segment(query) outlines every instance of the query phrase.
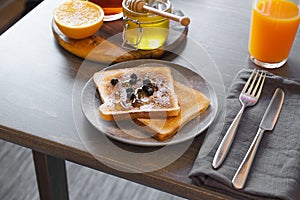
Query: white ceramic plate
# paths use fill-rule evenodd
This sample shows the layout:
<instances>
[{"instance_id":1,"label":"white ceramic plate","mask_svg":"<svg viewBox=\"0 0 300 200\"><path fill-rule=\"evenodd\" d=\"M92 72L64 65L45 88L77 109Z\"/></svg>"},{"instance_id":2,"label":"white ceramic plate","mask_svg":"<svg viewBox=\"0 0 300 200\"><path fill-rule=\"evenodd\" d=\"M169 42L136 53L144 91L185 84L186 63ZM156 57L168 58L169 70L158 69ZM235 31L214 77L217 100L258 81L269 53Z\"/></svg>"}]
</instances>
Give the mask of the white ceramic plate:
<instances>
[{"instance_id":1,"label":"white ceramic plate","mask_svg":"<svg viewBox=\"0 0 300 200\"><path fill-rule=\"evenodd\" d=\"M200 116L190 121L173 136L165 141L158 141L145 132L136 124L130 121L116 122L102 120L99 116L98 107L102 104L92 78L87 82L82 92L81 101L82 111L89 122L100 131L109 137L122 142L142 146L162 146L180 143L192 139L201 133L204 132L213 121L216 116L218 107L217 97L215 92L211 86L206 82L204 78L194 71L186 67L166 61L145 59L143 60L137 60L124 62L115 64L103 70L133 67L144 65L150 66L165 65L170 67L171 69L174 80L190 85L202 92L209 98L211 102L209 108Z\"/></svg>"}]
</instances>

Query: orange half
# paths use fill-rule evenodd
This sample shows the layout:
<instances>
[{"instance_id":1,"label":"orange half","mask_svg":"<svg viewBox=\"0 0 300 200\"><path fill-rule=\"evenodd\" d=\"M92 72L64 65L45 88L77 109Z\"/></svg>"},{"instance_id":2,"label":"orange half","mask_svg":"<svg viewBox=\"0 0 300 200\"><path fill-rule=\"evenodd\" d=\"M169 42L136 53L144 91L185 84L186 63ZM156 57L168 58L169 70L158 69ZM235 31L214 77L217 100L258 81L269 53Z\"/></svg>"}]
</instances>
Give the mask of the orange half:
<instances>
[{"instance_id":1,"label":"orange half","mask_svg":"<svg viewBox=\"0 0 300 200\"><path fill-rule=\"evenodd\" d=\"M75 39L82 39L91 36L97 32L101 27L103 23L104 14L103 9L99 6L91 2L82 0L72 0L63 3L54 10L54 20L56 24L62 33L64 33L67 37Z\"/></svg>"}]
</instances>

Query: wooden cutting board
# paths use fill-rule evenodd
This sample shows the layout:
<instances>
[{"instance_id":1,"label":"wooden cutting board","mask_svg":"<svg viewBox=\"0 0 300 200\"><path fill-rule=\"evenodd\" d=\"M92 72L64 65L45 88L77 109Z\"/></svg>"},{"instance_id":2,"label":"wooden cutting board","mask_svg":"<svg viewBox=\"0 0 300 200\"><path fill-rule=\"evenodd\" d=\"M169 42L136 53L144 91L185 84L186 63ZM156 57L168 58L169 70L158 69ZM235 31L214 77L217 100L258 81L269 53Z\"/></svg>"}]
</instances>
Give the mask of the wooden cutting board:
<instances>
[{"instance_id":1,"label":"wooden cutting board","mask_svg":"<svg viewBox=\"0 0 300 200\"><path fill-rule=\"evenodd\" d=\"M122 47L122 43L123 21L121 20L110 22L105 22L101 28L97 33L90 37L82 39L72 39L67 37L59 30L54 21L52 23L52 29L54 36L59 44L66 50L71 53L81 58L90 60L98 62L109 63L114 63L137 59L145 59L150 58L155 59L160 58L176 49L185 40L188 31L188 27L182 26L176 22L170 21L170 29L169 36L166 42L163 47L157 49L151 50L134 50L127 48ZM182 12L178 10L174 10L173 13L183 16Z\"/></svg>"}]
</instances>

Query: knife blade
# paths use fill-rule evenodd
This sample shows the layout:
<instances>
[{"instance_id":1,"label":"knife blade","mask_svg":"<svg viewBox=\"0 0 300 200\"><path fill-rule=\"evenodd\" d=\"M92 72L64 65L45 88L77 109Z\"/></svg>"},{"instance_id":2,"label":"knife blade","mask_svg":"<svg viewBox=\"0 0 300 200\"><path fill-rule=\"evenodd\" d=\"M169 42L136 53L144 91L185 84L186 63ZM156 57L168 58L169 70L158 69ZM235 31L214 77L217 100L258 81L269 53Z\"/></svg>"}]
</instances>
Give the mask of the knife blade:
<instances>
[{"instance_id":1,"label":"knife blade","mask_svg":"<svg viewBox=\"0 0 300 200\"><path fill-rule=\"evenodd\" d=\"M264 130L273 130L279 116L284 99L284 93L281 89L277 88L268 106L266 111L265 111L264 115L260 124L260 128Z\"/></svg>"},{"instance_id":2,"label":"knife blade","mask_svg":"<svg viewBox=\"0 0 300 200\"><path fill-rule=\"evenodd\" d=\"M283 104L284 98L284 93L282 89L278 88L277 88L264 114L260 124L259 127L258 131L254 139L243 160L233 178L232 181L233 186L237 189L241 189L243 188L245 184L255 156L257 150L260 142L262 138L264 131L269 131L273 130L278 118Z\"/></svg>"}]
</instances>

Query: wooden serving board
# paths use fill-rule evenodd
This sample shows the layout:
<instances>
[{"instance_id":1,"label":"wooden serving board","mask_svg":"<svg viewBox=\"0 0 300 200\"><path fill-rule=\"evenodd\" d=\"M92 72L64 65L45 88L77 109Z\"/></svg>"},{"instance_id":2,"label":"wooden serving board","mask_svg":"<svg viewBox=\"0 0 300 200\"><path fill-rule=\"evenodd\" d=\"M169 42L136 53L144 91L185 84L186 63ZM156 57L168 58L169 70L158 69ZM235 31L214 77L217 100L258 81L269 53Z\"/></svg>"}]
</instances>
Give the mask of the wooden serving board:
<instances>
[{"instance_id":1,"label":"wooden serving board","mask_svg":"<svg viewBox=\"0 0 300 200\"><path fill-rule=\"evenodd\" d=\"M81 58L90 60L98 62L109 63L115 63L130 60L151 58L155 59L160 58L166 54L166 53L171 52L177 48L185 39L188 31L188 27L184 27L177 23L170 20L170 30L169 36L165 44L161 48L150 50L134 50L122 47L122 43L123 21L121 20L110 22L105 22L101 28L97 33L90 37L82 39L72 39L67 37L59 30L54 21L52 23L52 30L55 37L58 42L64 49L77 56ZM183 16L182 12L178 10L174 10L173 13Z\"/></svg>"}]
</instances>

